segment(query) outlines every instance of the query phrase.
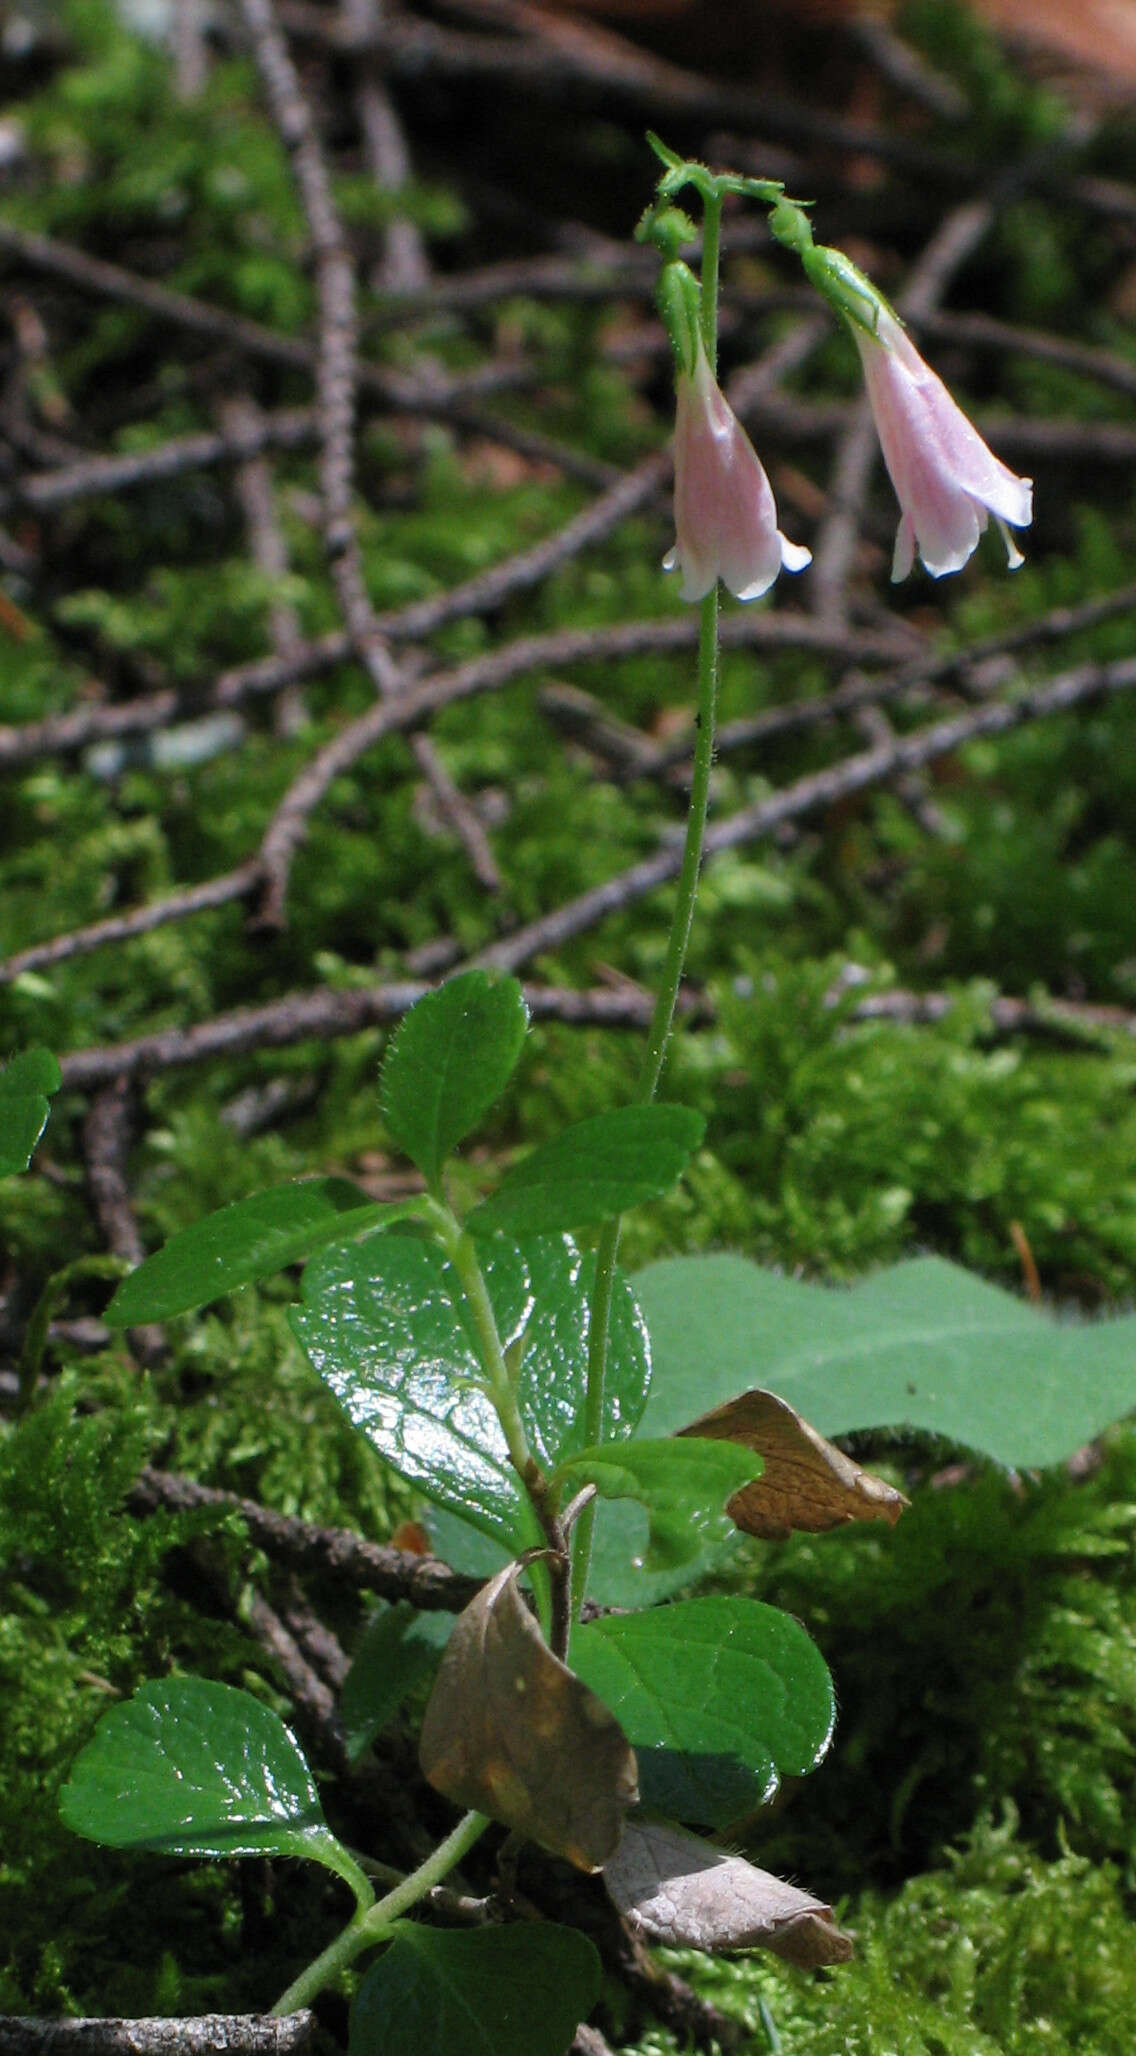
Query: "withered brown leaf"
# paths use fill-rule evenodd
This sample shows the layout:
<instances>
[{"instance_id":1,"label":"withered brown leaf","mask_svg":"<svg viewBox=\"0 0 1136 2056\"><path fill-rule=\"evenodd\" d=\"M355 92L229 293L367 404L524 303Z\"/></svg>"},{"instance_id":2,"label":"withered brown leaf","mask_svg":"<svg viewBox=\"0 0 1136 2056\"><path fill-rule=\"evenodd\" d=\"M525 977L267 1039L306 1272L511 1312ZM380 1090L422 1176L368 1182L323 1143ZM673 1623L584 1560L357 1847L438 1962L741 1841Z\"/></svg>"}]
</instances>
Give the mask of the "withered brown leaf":
<instances>
[{"instance_id":1,"label":"withered brown leaf","mask_svg":"<svg viewBox=\"0 0 1136 2056\"><path fill-rule=\"evenodd\" d=\"M648 1939L675 1947L695 1947L709 1952L764 1947L804 1970L847 1960L853 1953L852 1941L834 1923L831 1908L804 1891L681 1830L655 1824L628 1823L618 1853L605 1866L604 1879L610 1898L636 1929Z\"/></svg>"},{"instance_id":2,"label":"withered brown leaf","mask_svg":"<svg viewBox=\"0 0 1136 2056\"><path fill-rule=\"evenodd\" d=\"M521 1566L513 1563L487 1583L455 1623L426 1711L419 1748L422 1770L433 1787L461 1806L483 1811L586 1871L599 1870L618 1847L626 1809L637 1798L637 1766L634 1753L616 1719L603 1702L550 1651L518 1589Z\"/></svg>"},{"instance_id":3,"label":"withered brown leaf","mask_svg":"<svg viewBox=\"0 0 1136 2056\"><path fill-rule=\"evenodd\" d=\"M741 1530L764 1539L783 1539L795 1530L818 1534L848 1521L884 1520L893 1526L908 1503L903 1494L859 1466L806 1422L787 1402L766 1391L754 1388L681 1429L681 1435L735 1441L763 1455L764 1474L735 1494L727 1504L727 1512Z\"/></svg>"}]
</instances>

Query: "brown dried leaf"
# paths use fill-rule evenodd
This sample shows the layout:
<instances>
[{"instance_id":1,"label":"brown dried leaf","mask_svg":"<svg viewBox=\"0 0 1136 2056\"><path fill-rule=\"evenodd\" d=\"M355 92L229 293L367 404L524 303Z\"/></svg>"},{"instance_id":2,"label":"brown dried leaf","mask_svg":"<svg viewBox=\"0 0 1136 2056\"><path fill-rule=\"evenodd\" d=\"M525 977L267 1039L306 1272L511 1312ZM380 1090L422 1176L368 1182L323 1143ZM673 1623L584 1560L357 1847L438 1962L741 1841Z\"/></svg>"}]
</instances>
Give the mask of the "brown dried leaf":
<instances>
[{"instance_id":1,"label":"brown dried leaf","mask_svg":"<svg viewBox=\"0 0 1136 2056\"><path fill-rule=\"evenodd\" d=\"M638 1797L635 1755L613 1714L548 1648L517 1587L521 1567L513 1563L487 1584L456 1621L427 1708L420 1741L420 1762L428 1782L458 1805L487 1813L586 1871L599 1870L618 1848L625 1810Z\"/></svg>"},{"instance_id":2,"label":"brown dried leaf","mask_svg":"<svg viewBox=\"0 0 1136 2056\"><path fill-rule=\"evenodd\" d=\"M893 1526L908 1503L902 1494L855 1463L807 1423L789 1404L769 1392L755 1388L678 1431L683 1435L735 1441L762 1454L765 1466L762 1477L739 1490L726 1505L728 1514L744 1532L766 1539L783 1539L795 1530L819 1533L846 1522L883 1519Z\"/></svg>"},{"instance_id":3,"label":"brown dried leaf","mask_svg":"<svg viewBox=\"0 0 1136 2056\"><path fill-rule=\"evenodd\" d=\"M627 1825L619 1850L604 1868L605 1887L618 1909L643 1936L656 1942L714 1952L764 1947L804 1970L847 1960L854 1953L851 1939L835 1926L830 1907L792 1885L687 1833L663 1825Z\"/></svg>"}]
</instances>

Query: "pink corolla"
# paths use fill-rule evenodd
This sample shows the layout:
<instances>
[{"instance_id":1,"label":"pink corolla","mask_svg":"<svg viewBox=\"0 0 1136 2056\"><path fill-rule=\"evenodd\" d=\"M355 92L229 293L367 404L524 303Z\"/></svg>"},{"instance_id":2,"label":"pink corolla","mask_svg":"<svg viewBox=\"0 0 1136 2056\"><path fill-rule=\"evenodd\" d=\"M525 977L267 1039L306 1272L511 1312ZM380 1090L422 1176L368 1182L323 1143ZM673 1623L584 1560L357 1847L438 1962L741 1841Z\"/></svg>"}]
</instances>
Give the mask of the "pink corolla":
<instances>
[{"instance_id":1,"label":"pink corolla","mask_svg":"<svg viewBox=\"0 0 1136 2056\"><path fill-rule=\"evenodd\" d=\"M936 578L963 568L993 514L1002 533L1011 570L1024 561L1008 530L1027 527L1032 519L1032 480L1018 477L994 455L914 347L899 322L882 304L878 306L874 333L855 320L849 322L861 355L869 397L884 457L901 509L892 568L893 582L908 576L917 551L928 572Z\"/></svg>"},{"instance_id":2,"label":"pink corolla","mask_svg":"<svg viewBox=\"0 0 1136 2056\"><path fill-rule=\"evenodd\" d=\"M664 569L678 568L682 573L681 597L696 602L711 592L718 577L739 600L757 599L771 587L782 568L800 572L811 560L809 549L790 543L779 530L772 487L749 439L720 390L700 340L695 345L693 371L680 370L677 381L674 510L677 543L664 559Z\"/></svg>"}]
</instances>

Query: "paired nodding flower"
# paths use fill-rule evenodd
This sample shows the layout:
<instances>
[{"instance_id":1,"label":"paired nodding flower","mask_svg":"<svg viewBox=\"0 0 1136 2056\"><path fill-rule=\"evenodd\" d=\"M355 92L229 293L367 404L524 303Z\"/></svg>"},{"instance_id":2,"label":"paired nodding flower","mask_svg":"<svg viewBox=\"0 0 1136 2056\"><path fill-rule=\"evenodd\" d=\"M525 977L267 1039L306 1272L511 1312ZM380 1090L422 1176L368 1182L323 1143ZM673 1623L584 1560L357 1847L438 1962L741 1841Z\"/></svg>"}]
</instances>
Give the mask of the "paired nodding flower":
<instances>
[{"instance_id":1,"label":"paired nodding flower","mask_svg":"<svg viewBox=\"0 0 1136 2056\"><path fill-rule=\"evenodd\" d=\"M911 343L901 323L865 280L855 273L855 293L871 307L871 326L860 309L851 313L847 297L850 266L841 259L839 307L855 337L885 462L902 511L891 570L893 581L907 577L917 552L927 571L936 579L965 566L992 514L1002 531L1011 570L1024 561L1008 531L1028 526L1032 517L1032 481L1017 476L996 458ZM699 337L677 375L674 514L677 539L663 566L682 571L682 599L697 602L711 591L718 577L741 600L755 599L770 589L782 567L797 572L811 562L811 553L780 533L771 485L749 439L718 386ZM820 263L839 252L809 252Z\"/></svg>"},{"instance_id":2,"label":"paired nodding flower","mask_svg":"<svg viewBox=\"0 0 1136 2056\"><path fill-rule=\"evenodd\" d=\"M718 577L739 600L757 599L771 587L782 567L798 572L812 560L809 550L788 541L778 528L773 490L749 439L718 386L700 338L695 341L693 370L679 370L677 384L674 511L677 543L664 560L664 568L682 572L681 597L698 602L712 590Z\"/></svg>"},{"instance_id":3,"label":"paired nodding flower","mask_svg":"<svg viewBox=\"0 0 1136 2056\"><path fill-rule=\"evenodd\" d=\"M1024 561L1008 530L1029 526L1032 516L1032 481L1013 474L991 451L912 344L897 318L881 303L873 331L854 319L849 321L861 357L868 394L885 461L901 510L892 568L893 582L907 577L917 552L927 571L936 578L964 567L993 514L1003 535L1010 570Z\"/></svg>"}]
</instances>

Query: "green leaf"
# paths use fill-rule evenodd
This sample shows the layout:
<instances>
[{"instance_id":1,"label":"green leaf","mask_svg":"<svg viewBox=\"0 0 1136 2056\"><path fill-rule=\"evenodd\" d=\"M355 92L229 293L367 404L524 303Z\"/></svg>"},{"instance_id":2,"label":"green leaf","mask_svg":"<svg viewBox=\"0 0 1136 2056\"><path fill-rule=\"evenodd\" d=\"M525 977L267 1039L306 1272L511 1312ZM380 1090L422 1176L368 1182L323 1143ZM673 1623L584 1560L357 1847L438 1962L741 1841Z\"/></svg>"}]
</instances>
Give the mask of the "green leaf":
<instances>
[{"instance_id":1,"label":"green leaf","mask_svg":"<svg viewBox=\"0 0 1136 2056\"><path fill-rule=\"evenodd\" d=\"M733 1495L762 1474L763 1462L761 1456L734 1443L692 1439L634 1440L585 1451L570 1460L559 1473L571 1492L592 1481L601 1499L637 1499L649 1509L649 1540L644 1566L650 1571L690 1563L706 1546L728 1541L736 1528L724 1506Z\"/></svg>"},{"instance_id":2,"label":"green leaf","mask_svg":"<svg viewBox=\"0 0 1136 2056\"><path fill-rule=\"evenodd\" d=\"M576 1929L543 1922L482 1927L466 1933L405 1922L397 1924L391 1946L367 1974L352 2008L348 2056L565 2056L577 2026L595 2005L601 1986L600 1960L592 1944Z\"/></svg>"},{"instance_id":3,"label":"green leaf","mask_svg":"<svg viewBox=\"0 0 1136 2056\"><path fill-rule=\"evenodd\" d=\"M878 1273L850 1290L790 1280L732 1255L665 1260L638 1275L635 1284L650 1325L656 1372L644 1428L662 1435L757 1384L782 1396L828 1437L871 1427L932 1433L1015 1468L1057 1464L1136 1406L1136 1315L1092 1323L1056 1319L944 1259L922 1257Z\"/></svg>"},{"instance_id":4,"label":"green leaf","mask_svg":"<svg viewBox=\"0 0 1136 2056\"><path fill-rule=\"evenodd\" d=\"M453 1625L450 1615L420 1614L407 1601L381 1607L367 1624L353 1662L342 1687L339 1709L351 1760L355 1762L386 1727L415 1686L424 1680L435 1666Z\"/></svg>"},{"instance_id":5,"label":"green leaf","mask_svg":"<svg viewBox=\"0 0 1136 2056\"><path fill-rule=\"evenodd\" d=\"M572 1666L616 1717L637 1753L643 1802L652 1809L687 1822L716 1826L774 1796L783 1775L803 1776L819 1762L831 1740L835 1718L833 1685L822 1656L793 1616L749 1599L722 1596L690 1599L642 1613L611 1616L577 1627L572 1639Z\"/></svg>"},{"instance_id":6,"label":"green leaf","mask_svg":"<svg viewBox=\"0 0 1136 2056\"><path fill-rule=\"evenodd\" d=\"M407 1218L417 1210L413 1200L393 1205L372 1202L360 1188L341 1178L329 1177L287 1182L226 1206L177 1234L122 1281L103 1316L111 1326L124 1327L165 1320L271 1275L333 1241L350 1238Z\"/></svg>"},{"instance_id":7,"label":"green leaf","mask_svg":"<svg viewBox=\"0 0 1136 2056\"><path fill-rule=\"evenodd\" d=\"M418 1002L405 1017L389 1045L382 1068L380 1085L383 1113L390 1138L418 1166L433 1190L446 1159L500 1096L518 1060L528 1026L528 1010L518 981L472 970L454 978Z\"/></svg>"},{"instance_id":8,"label":"green leaf","mask_svg":"<svg viewBox=\"0 0 1136 2056\"><path fill-rule=\"evenodd\" d=\"M290 1312L293 1330L315 1368L373 1447L428 1499L468 1521L513 1554L541 1538L508 1456L499 1421L481 1386L481 1367L458 1278L434 1243L397 1235L325 1251L304 1271L302 1304ZM538 1462L550 1469L585 1445L584 1410L590 1285L595 1263L565 1238L537 1238L517 1245L499 1237L483 1250L483 1268L503 1345L518 1351L517 1393L526 1431ZM604 1425L609 1439L630 1435L641 1411L650 1375L645 1332L625 1281L616 1280Z\"/></svg>"},{"instance_id":9,"label":"green leaf","mask_svg":"<svg viewBox=\"0 0 1136 2056\"><path fill-rule=\"evenodd\" d=\"M26 1170L48 1120L50 1098L61 1086L61 1072L56 1058L44 1048L34 1047L17 1053L0 1074L0 1178Z\"/></svg>"},{"instance_id":10,"label":"green leaf","mask_svg":"<svg viewBox=\"0 0 1136 2056\"><path fill-rule=\"evenodd\" d=\"M701 1114L676 1104L627 1107L580 1122L536 1149L506 1174L497 1192L472 1212L466 1224L472 1233L485 1234L498 1230L549 1233L598 1223L672 1188L701 1139L705 1125Z\"/></svg>"},{"instance_id":11,"label":"green leaf","mask_svg":"<svg viewBox=\"0 0 1136 2056\"><path fill-rule=\"evenodd\" d=\"M77 1834L114 1848L138 1848L182 1856L295 1855L318 1861L354 1882L354 1865L327 1828L308 1765L292 1734L272 1711L242 1690L198 1678L176 1676L144 1684L131 1699L105 1713L77 1760L60 1796L60 1818Z\"/></svg>"}]
</instances>

